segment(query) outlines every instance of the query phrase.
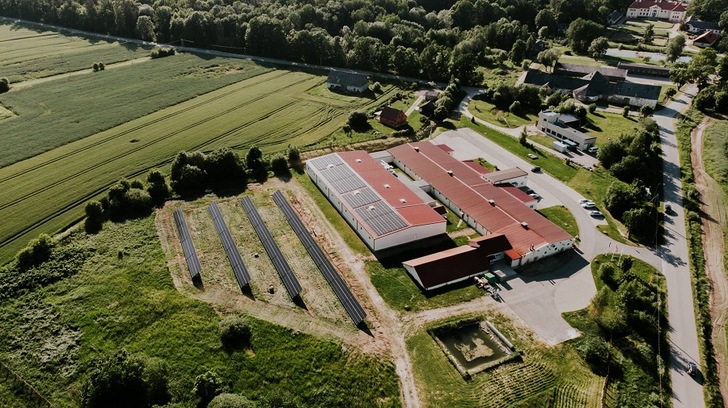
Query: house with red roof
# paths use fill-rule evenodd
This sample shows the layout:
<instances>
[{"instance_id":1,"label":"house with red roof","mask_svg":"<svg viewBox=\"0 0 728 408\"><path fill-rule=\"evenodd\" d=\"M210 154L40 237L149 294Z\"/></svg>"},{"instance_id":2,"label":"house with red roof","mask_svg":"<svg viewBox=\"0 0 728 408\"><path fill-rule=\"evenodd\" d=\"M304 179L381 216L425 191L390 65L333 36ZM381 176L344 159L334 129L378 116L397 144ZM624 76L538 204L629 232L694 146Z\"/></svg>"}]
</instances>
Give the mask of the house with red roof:
<instances>
[{"instance_id":1,"label":"house with red roof","mask_svg":"<svg viewBox=\"0 0 728 408\"><path fill-rule=\"evenodd\" d=\"M679 22L686 19L687 4L679 1L659 0L635 0L627 9L626 18L650 18L667 20L673 22Z\"/></svg>"},{"instance_id":2,"label":"house with red roof","mask_svg":"<svg viewBox=\"0 0 728 408\"><path fill-rule=\"evenodd\" d=\"M702 48L710 47L714 45L721 37L720 35L710 31L707 31L693 39L693 45Z\"/></svg>"},{"instance_id":3,"label":"house with red roof","mask_svg":"<svg viewBox=\"0 0 728 408\"><path fill-rule=\"evenodd\" d=\"M407 115L401 110L388 106L384 106L381 111L379 115L379 119L380 123L384 124L393 128L397 128L403 125L407 122Z\"/></svg>"},{"instance_id":4,"label":"house with red roof","mask_svg":"<svg viewBox=\"0 0 728 408\"><path fill-rule=\"evenodd\" d=\"M418 195L400 181L398 177L384 166L382 161L377 161L365 151L349 151L325 155L306 161L306 172L315 184L371 250L377 251L425 239L446 233L446 220L439 214Z\"/></svg>"}]
</instances>

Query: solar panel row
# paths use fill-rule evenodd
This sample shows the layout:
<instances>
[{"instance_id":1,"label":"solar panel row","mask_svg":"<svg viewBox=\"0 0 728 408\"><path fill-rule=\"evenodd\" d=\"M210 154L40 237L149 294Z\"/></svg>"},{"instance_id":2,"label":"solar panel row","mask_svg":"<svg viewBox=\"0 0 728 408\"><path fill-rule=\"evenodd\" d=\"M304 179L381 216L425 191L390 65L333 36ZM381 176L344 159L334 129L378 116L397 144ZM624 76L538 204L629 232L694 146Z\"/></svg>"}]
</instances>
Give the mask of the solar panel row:
<instances>
[{"instance_id":1,"label":"solar panel row","mask_svg":"<svg viewBox=\"0 0 728 408\"><path fill-rule=\"evenodd\" d=\"M334 165L334 166L342 164L343 162L338 156L334 155L327 155L321 157L309 160L309 161L317 170L321 170L328 167L330 165Z\"/></svg>"},{"instance_id":2,"label":"solar panel row","mask_svg":"<svg viewBox=\"0 0 728 408\"><path fill-rule=\"evenodd\" d=\"M365 207L361 207L356 209L357 214L372 228L377 235L381 235L404 228L408 225L401 217L388 206L381 202Z\"/></svg>"},{"instance_id":3,"label":"solar panel row","mask_svg":"<svg viewBox=\"0 0 728 408\"><path fill-rule=\"evenodd\" d=\"M355 173L347 166L341 165L342 166L337 166L323 170L322 173L336 191L341 194L366 187L366 183Z\"/></svg>"},{"instance_id":4,"label":"solar panel row","mask_svg":"<svg viewBox=\"0 0 728 408\"><path fill-rule=\"evenodd\" d=\"M177 209L174 213L175 222L180 239L183 251L192 280L199 279L201 271L201 266L192 241L187 224L181 209Z\"/></svg>"},{"instance_id":5,"label":"solar panel row","mask_svg":"<svg viewBox=\"0 0 728 408\"><path fill-rule=\"evenodd\" d=\"M377 195L368 187L360 190L355 190L342 196L353 208L360 207L369 204L374 203L382 199Z\"/></svg>"},{"instance_id":6,"label":"solar panel row","mask_svg":"<svg viewBox=\"0 0 728 408\"><path fill-rule=\"evenodd\" d=\"M276 191L273 195L274 201L281 210L291 226L333 290L336 295L344 307L347 313L356 325L362 323L366 315L362 307L353 295L344 281L335 269L328 258L308 232L298 216L280 191Z\"/></svg>"},{"instance_id":7,"label":"solar panel row","mask_svg":"<svg viewBox=\"0 0 728 408\"><path fill-rule=\"evenodd\" d=\"M281 279L292 300L299 296L302 289L291 269L277 245L274 241L267 227L260 216L250 198L246 195L241 202L244 209L259 238L263 244L266 251Z\"/></svg>"},{"instance_id":8,"label":"solar panel row","mask_svg":"<svg viewBox=\"0 0 728 408\"><path fill-rule=\"evenodd\" d=\"M250 283L250 276L237 248L228 228L216 203L213 201L208 209L229 262L232 268L237 281L240 287L241 291Z\"/></svg>"}]
</instances>

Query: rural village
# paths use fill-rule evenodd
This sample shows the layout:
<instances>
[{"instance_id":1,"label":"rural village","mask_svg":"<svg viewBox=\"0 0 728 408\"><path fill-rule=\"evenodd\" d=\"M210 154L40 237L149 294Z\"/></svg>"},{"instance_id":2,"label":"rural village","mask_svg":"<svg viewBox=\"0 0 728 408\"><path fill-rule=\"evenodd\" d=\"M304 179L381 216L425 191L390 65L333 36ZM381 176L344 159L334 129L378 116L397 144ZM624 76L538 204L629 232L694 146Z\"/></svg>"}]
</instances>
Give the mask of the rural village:
<instances>
[{"instance_id":1,"label":"rural village","mask_svg":"<svg viewBox=\"0 0 728 408\"><path fill-rule=\"evenodd\" d=\"M728 223L728 0L410 0L280 1L0 0L0 293L0 407L290 408L301 407L724 407L728 402L728 283L725 252Z\"/></svg>"}]
</instances>

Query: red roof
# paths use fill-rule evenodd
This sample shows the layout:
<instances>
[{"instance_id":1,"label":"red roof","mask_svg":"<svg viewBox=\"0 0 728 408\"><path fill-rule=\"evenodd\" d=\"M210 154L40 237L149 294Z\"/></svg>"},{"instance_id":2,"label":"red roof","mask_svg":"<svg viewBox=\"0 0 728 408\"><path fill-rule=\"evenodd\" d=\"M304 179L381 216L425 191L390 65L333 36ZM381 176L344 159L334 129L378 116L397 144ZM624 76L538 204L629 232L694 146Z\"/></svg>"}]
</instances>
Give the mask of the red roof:
<instances>
[{"instance_id":1,"label":"red roof","mask_svg":"<svg viewBox=\"0 0 728 408\"><path fill-rule=\"evenodd\" d=\"M512 248L510 243L505 235L500 233L478 237L470 240L468 245L480 248L484 256L497 254Z\"/></svg>"},{"instance_id":2,"label":"red roof","mask_svg":"<svg viewBox=\"0 0 728 408\"><path fill-rule=\"evenodd\" d=\"M423 287L427 289L484 272L488 270L490 266L490 262L484 254L482 249L469 246L461 246L404 262L403 264L412 268L419 277Z\"/></svg>"},{"instance_id":3,"label":"red roof","mask_svg":"<svg viewBox=\"0 0 728 408\"><path fill-rule=\"evenodd\" d=\"M686 7L684 3L680 2L676 2L665 0L636 0L628 7L631 9L648 9L654 6L656 6L663 10L668 10L680 12L685 11Z\"/></svg>"},{"instance_id":4,"label":"red roof","mask_svg":"<svg viewBox=\"0 0 728 408\"><path fill-rule=\"evenodd\" d=\"M392 208L411 226L427 225L446 222L443 218L406 186L395 177L365 151L351 151L335 153ZM370 231L374 236L378 235Z\"/></svg>"},{"instance_id":5,"label":"red roof","mask_svg":"<svg viewBox=\"0 0 728 408\"><path fill-rule=\"evenodd\" d=\"M720 35L710 31L706 31L706 32L700 35L693 40L693 44L698 43L710 45L714 44L716 41L720 39Z\"/></svg>"},{"instance_id":6,"label":"red roof","mask_svg":"<svg viewBox=\"0 0 728 408\"><path fill-rule=\"evenodd\" d=\"M445 144L437 144L436 146L441 149L447 153L450 153L454 151L454 150L447 145Z\"/></svg>"},{"instance_id":7,"label":"red roof","mask_svg":"<svg viewBox=\"0 0 728 408\"><path fill-rule=\"evenodd\" d=\"M463 162L463 163L470 167L474 170L481 174L486 174L491 173L489 172L491 171L484 167L480 164L474 161L470 160L467 160Z\"/></svg>"},{"instance_id":8,"label":"red roof","mask_svg":"<svg viewBox=\"0 0 728 408\"><path fill-rule=\"evenodd\" d=\"M517 199L525 204L533 202L537 200L526 193L517 187L510 185L499 185L496 187L503 189Z\"/></svg>"},{"instance_id":9,"label":"red roof","mask_svg":"<svg viewBox=\"0 0 728 408\"><path fill-rule=\"evenodd\" d=\"M388 150L392 155L446 197L466 214L491 233L503 233L516 251L522 255L545 244L554 243L571 238L565 231L525 205L507 190L493 185L466 164L455 159L429 142L416 142L395 147ZM521 224L525 222L529 226L525 229Z\"/></svg>"}]
</instances>

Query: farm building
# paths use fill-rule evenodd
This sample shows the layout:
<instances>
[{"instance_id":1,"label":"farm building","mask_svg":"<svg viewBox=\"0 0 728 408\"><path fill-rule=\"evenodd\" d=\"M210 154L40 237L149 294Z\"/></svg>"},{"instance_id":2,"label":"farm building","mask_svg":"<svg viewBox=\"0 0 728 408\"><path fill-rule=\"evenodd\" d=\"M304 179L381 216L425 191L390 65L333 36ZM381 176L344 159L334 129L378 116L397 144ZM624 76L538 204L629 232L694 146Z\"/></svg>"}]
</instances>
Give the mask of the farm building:
<instances>
[{"instance_id":1,"label":"farm building","mask_svg":"<svg viewBox=\"0 0 728 408\"><path fill-rule=\"evenodd\" d=\"M495 185L507 184L519 187L525 187L527 184L527 172L517 167L491 172L483 176L484 179Z\"/></svg>"},{"instance_id":2,"label":"farm building","mask_svg":"<svg viewBox=\"0 0 728 408\"><path fill-rule=\"evenodd\" d=\"M599 66L599 67L575 64L561 63L557 63L553 71L554 74L581 78L591 74L598 73L609 81L621 81L626 79L627 71L623 69L604 66Z\"/></svg>"},{"instance_id":3,"label":"farm building","mask_svg":"<svg viewBox=\"0 0 728 408\"><path fill-rule=\"evenodd\" d=\"M691 16L685 22L684 26L689 33L694 34L702 34L706 32L712 32L716 34L720 34L721 30L719 24L716 22L707 21L703 21L695 19Z\"/></svg>"},{"instance_id":4,"label":"farm building","mask_svg":"<svg viewBox=\"0 0 728 408\"><path fill-rule=\"evenodd\" d=\"M387 150L393 155L393 163L413 179L426 181L430 187L429 193L439 200L462 218L471 227L482 235L503 234L512 247L504 253L506 262L512 267L523 265L568 249L573 246L573 237L525 204L506 189L500 188L485 179L484 175L462 162L452 157L432 143L426 142L416 142L398 146Z\"/></svg>"},{"instance_id":5,"label":"farm building","mask_svg":"<svg viewBox=\"0 0 728 408\"><path fill-rule=\"evenodd\" d=\"M398 109L388 106L384 106L378 115L380 123L384 124L393 128L397 128L403 125L407 122L407 115L402 111Z\"/></svg>"},{"instance_id":6,"label":"farm building","mask_svg":"<svg viewBox=\"0 0 728 408\"><path fill-rule=\"evenodd\" d=\"M666 67L647 64L629 63L619 62L617 66L628 71L628 75L643 75L665 77L669 77L670 73L670 68Z\"/></svg>"},{"instance_id":7,"label":"farm building","mask_svg":"<svg viewBox=\"0 0 728 408\"><path fill-rule=\"evenodd\" d=\"M716 43L721 37L720 35L713 32L707 31L693 39L693 45L702 48L710 47Z\"/></svg>"},{"instance_id":8,"label":"farm building","mask_svg":"<svg viewBox=\"0 0 728 408\"><path fill-rule=\"evenodd\" d=\"M432 290L460 282L469 278L488 272L492 262L503 258L505 252L513 248L504 234L491 234L470 241L468 245L460 246L404 262L403 267L424 290Z\"/></svg>"},{"instance_id":9,"label":"farm building","mask_svg":"<svg viewBox=\"0 0 728 408\"><path fill-rule=\"evenodd\" d=\"M540 111L537 126L540 131L553 138L560 141L567 140L576 144L578 149L585 151L596 144L596 137L591 137L576 129L562 122L561 117L564 115L551 111Z\"/></svg>"},{"instance_id":10,"label":"farm building","mask_svg":"<svg viewBox=\"0 0 728 408\"><path fill-rule=\"evenodd\" d=\"M446 232L446 220L382 165L381 161L376 160L364 151L352 151L329 154L306 161L306 173L362 239L373 251L377 251L432 237Z\"/></svg>"},{"instance_id":11,"label":"farm building","mask_svg":"<svg viewBox=\"0 0 728 408\"><path fill-rule=\"evenodd\" d=\"M327 80L327 87L331 90L341 90L356 93L363 93L367 91L369 84L367 78L363 75L341 71L335 70L331 70Z\"/></svg>"},{"instance_id":12,"label":"farm building","mask_svg":"<svg viewBox=\"0 0 728 408\"><path fill-rule=\"evenodd\" d=\"M678 22L684 20L686 16L687 4L679 1L659 0L636 0L627 8L627 18L651 18L667 20L674 22Z\"/></svg>"}]
</instances>

